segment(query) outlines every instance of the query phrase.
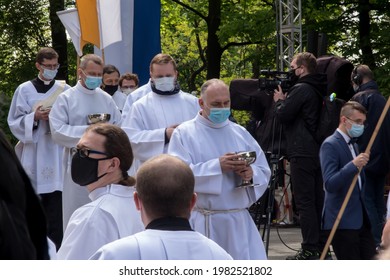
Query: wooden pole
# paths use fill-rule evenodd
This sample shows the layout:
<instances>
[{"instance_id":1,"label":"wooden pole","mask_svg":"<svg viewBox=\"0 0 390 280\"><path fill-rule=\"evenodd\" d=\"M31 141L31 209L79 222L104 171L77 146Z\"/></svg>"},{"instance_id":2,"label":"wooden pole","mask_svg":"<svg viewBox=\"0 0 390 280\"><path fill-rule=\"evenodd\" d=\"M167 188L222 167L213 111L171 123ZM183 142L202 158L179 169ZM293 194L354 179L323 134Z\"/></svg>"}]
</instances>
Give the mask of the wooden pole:
<instances>
[{"instance_id":1,"label":"wooden pole","mask_svg":"<svg viewBox=\"0 0 390 280\"><path fill-rule=\"evenodd\" d=\"M348 203L351 195L353 191L355 185L358 179L358 177L361 171L361 167L359 170L358 168L358 173L355 175L347 193L336 219L331 231L324 248L320 257L320 260L324 260L335 233L340 222L343 214ZM370 153L371 148L379 131L390 106L390 98L388 98L388 99L372 135L365 151L365 153Z\"/></svg>"}]
</instances>

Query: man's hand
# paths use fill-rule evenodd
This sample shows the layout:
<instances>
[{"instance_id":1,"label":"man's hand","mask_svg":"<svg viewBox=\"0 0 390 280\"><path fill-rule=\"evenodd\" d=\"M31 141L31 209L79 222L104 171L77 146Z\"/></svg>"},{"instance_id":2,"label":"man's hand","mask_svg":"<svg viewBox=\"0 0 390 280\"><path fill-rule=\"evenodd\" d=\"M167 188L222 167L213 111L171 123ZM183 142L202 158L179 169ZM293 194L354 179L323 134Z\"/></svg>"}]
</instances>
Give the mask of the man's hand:
<instances>
[{"instance_id":1,"label":"man's hand","mask_svg":"<svg viewBox=\"0 0 390 280\"><path fill-rule=\"evenodd\" d=\"M353 161L352 161L355 166L360 169L362 168L368 163L369 159L369 154L367 153L360 153L358 156L353 159Z\"/></svg>"},{"instance_id":2,"label":"man's hand","mask_svg":"<svg viewBox=\"0 0 390 280\"><path fill-rule=\"evenodd\" d=\"M381 242L382 240L381 246L382 246L387 249L388 247L390 250L390 219L388 219L385 225L383 230L382 235Z\"/></svg>"},{"instance_id":3,"label":"man's hand","mask_svg":"<svg viewBox=\"0 0 390 280\"><path fill-rule=\"evenodd\" d=\"M43 109L42 105L35 110L34 117L34 121L44 120L48 120L49 118L49 114L51 110L51 108L47 108Z\"/></svg>"},{"instance_id":4,"label":"man's hand","mask_svg":"<svg viewBox=\"0 0 390 280\"><path fill-rule=\"evenodd\" d=\"M253 171L251 166L246 166L245 168L240 171L236 171L234 172L242 178L242 180L248 181L252 179L253 177Z\"/></svg>"},{"instance_id":5,"label":"man's hand","mask_svg":"<svg viewBox=\"0 0 390 280\"><path fill-rule=\"evenodd\" d=\"M280 85L278 85L278 89L276 89L274 90L274 94L273 98L275 102L276 102L281 99L281 100L285 100L286 98L286 94L284 94Z\"/></svg>"},{"instance_id":6,"label":"man's hand","mask_svg":"<svg viewBox=\"0 0 390 280\"><path fill-rule=\"evenodd\" d=\"M170 140L171 137L174 130L179 124L175 124L177 125L173 125L166 128L166 135L169 140Z\"/></svg>"},{"instance_id":7,"label":"man's hand","mask_svg":"<svg viewBox=\"0 0 390 280\"><path fill-rule=\"evenodd\" d=\"M219 158L220 163L222 171L223 172L230 172L228 171L238 172L242 171L247 168L246 163L245 161L240 159L240 156L235 153L227 153Z\"/></svg>"}]
</instances>

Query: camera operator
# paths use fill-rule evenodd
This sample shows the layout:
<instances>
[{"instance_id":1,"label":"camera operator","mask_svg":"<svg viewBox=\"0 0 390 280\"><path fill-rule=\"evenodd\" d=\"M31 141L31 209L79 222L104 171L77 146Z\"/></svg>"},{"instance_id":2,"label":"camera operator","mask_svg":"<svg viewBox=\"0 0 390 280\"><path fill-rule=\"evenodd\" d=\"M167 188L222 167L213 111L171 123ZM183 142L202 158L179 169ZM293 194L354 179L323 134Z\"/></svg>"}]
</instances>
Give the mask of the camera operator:
<instances>
[{"instance_id":1,"label":"camera operator","mask_svg":"<svg viewBox=\"0 0 390 280\"><path fill-rule=\"evenodd\" d=\"M318 92L323 96L326 96L327 83L325 74L316 73L316 58L312 53L305 52L295 55L290 65L291 69L291 79L297 82L287 93L283 93L282 89L280 86L274 91L275 111L276 116L280 122L284 125L287 142L287 156L290 162L291 174L291 179L296 207L299 215L302 237L302 247L296 255L286 258L301 260L318 259L326 241L326 236L321 230L321 216L324 198L323 186L319 157L319 152L320 144L316 142L314 135L316 131L322 104L322 100Z\"/></svg>"}]
</instances>

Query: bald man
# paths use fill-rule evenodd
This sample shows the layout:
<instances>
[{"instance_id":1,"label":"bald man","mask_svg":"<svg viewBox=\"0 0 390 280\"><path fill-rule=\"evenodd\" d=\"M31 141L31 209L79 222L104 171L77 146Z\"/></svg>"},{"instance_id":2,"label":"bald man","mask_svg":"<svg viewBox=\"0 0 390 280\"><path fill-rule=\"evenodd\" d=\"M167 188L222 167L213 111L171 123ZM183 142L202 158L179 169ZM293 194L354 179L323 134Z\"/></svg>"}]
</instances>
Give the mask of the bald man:
<instances>
[{"instance_id":1,"label":"bald man","mask_svg":"<svg viewBox=\"0 0 390 280\"><path fill-rule=\"evenodd\" d=\"M190 260L209 260L216 259L221 260L232 259L230 255L216 243L197 232L193 231L188 220L192 209L195 205L197 196L194 192L195 179L191 169L183 161L170 155L162 154L148 160L142 165L137 174L137 183L134 198L137 208L141 213L141 217L146 229L145 231L136 234L110 243L99 249L90 259L133 260L171 260L175 259Z\"/></svg>"},{"instance_id":2,"label":"bald man","mask_svg":"<svg viewBox=\"0 0 390 280\"><path fill-rule=\"evenodd\" d=\"M168 153L180 158L188 164L194 173L196 180L195 190L198 195L198 200L191 217L191 223L195 229L216 242L223 248L235 259L263 259L267 258L261 237L255 224L247 209L261 197L267 188L271 172L263 151L255 140L245 128L229 120L230 110L230 95L228 86L222 81L218 79L212 79L207 81L202 85L199 103L201 110L195 118L178 126L173 133L169 144ZM237 153L241 151L255 151L257 156L255 162L248 166ZM243 181L253 181L252 187L242 188L236 188Z\"/></svg>"}]
</instances>

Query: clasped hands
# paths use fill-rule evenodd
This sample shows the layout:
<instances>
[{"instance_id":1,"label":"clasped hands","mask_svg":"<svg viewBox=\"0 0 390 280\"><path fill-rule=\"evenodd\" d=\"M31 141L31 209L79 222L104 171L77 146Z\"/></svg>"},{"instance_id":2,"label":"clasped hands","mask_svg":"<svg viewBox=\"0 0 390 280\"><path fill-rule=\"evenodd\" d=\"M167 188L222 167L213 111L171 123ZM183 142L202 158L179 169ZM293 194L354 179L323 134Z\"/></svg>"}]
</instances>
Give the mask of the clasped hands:
<instances>
[{"instance_id":1,"label":"clasped hands","mask_svg":"<svg viewBox=\"0 0 390 280\"><path fill-rule=\"evenodd\" d=\"M51 108L49 107L43 108L43 106L41 105L35 110L34 117L34 121L44 120L48 120L49 118L49 114L51 110Z\"/></svg>"},{"instance_id":2,"label":"clasped hands","mask_svg":"<svg viewBox=\"0 0 390 280\"><path fill-rule=\"evenodd\" d=\"M247 165L246 161L241 158L240 156L235 153L226 153L226 154L220 157L219 159L222 172L228 172L232 171L238 175L244 180L248 181L252 179L253 175L253 171L250 165Z\"/></svg>"}]
</instances>

